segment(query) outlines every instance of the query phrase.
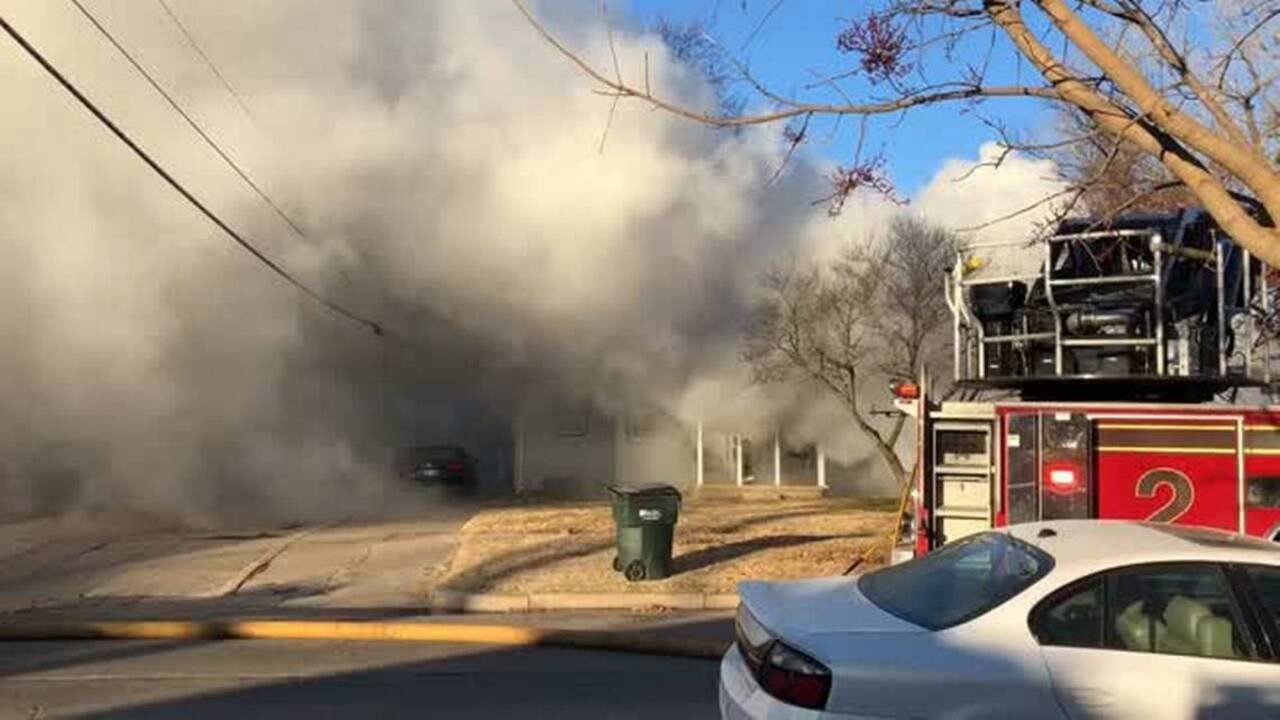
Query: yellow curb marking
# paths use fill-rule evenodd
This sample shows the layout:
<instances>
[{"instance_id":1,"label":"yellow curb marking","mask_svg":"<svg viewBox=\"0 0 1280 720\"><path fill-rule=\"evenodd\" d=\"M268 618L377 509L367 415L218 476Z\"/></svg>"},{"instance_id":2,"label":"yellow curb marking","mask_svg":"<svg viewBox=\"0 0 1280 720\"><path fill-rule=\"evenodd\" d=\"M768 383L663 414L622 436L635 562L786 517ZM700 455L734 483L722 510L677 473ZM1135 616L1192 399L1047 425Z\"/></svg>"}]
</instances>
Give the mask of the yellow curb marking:
<instances>
[{"instance_id":1,"label":"yellow curb marking","mask_svg":"<svg viewBox=\"0 0 1280 720\"><path fill-rule=\"evenodd\" d=\"M154 640L256 639L390 641L465 643L516 646L554 646L712 659L718 659L728 647L728 642L706 639L665 636L660 627L652 631L556 630L517 626L397 622L249 620L224 622L154 621L124 621L9 624L0 624L0 640L24 641L68 639L131 639Z\"/></svg>"}]
</instances>

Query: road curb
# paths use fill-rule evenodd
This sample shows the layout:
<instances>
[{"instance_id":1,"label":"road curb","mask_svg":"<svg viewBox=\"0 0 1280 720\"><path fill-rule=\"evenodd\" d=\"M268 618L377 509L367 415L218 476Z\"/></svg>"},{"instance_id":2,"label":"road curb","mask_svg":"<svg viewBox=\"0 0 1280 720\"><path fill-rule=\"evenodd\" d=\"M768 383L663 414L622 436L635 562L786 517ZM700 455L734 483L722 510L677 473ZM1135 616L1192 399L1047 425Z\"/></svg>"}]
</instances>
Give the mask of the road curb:
<instances>
[{"instance_id":1,"label":"road curb","mask_svg":"<svg viewBox=\"0 0 1280 720\"><path fill-rule=\"evenodd\" d=\"M524 626L465 624L426 622L390 622L246 620L204 622L182 621L143 621L0 623L0 641L109 640L336 640L458 643L510 646L549 646L718 660L727 649L730 643L715 640L672 636L670 632L544 629Z\"/></svg>"},{"instance_id":2,"label":"road curb","mask_svg":"<svg viewBox=\"0 0 1280 720\"><path fill-rule=\"evenodd\" d=\"M519 594L473 593L449 590L436 590L430 598L431 610L449 612L474 612L478 613L527 612L533 610L638 610L653 608L680 610L736 609L738 602L738 594L692 593L541 593Z\"/></svg>"}]
</instances>

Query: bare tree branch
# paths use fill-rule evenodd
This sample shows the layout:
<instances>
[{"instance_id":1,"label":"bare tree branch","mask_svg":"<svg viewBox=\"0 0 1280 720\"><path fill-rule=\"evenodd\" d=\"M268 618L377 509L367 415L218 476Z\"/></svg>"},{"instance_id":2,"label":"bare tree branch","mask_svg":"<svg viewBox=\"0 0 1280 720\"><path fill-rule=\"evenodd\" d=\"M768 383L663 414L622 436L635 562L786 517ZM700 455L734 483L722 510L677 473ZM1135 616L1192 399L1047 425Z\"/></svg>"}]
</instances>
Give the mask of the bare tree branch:
<instances>
[{"instance_id":1,"label":"bare tree branch","mask_svg":"<svg viewBox=\"0 0 1280 720\"><path fill-rule=\"evenodd\" d=\"M741 49L745 50L757 36L772 17L780 8L786 0L775 0L772 5L742 43Z\"/></svg>"},{"instance_id":2,"label":"bare tree branch","mask_svg":"<svg viewBox=\"0 0 1280 720\"><path fill-rule=\"evenodd\" d=\"M1109 168L1103 183L1132 170L1143 171L1145 184L1119 195L1113 204L1131 208L1149 188L1174 182L1161 198L1186 197L1202 205L1227 235L1269 264L1280 266L1280 235L1270 219L1280 217L1280 99L1271 88L1280 74L1280 55L1261 31L1280 17L1276 0L1248 4L1232 17L1228 39L1209 52L1188 49L1191 38L1199 42L1205 35L1178 34L1200 18L1184 0L895 0L865 4L857 17L839 22L836 51L851 58L845 70L823 73L805 89L825 92L815 101L776 92L750 73L743 62L732 61L745 82L769 107L751 112L703 110L684 104L650 85L647 69L641 87L627 80L616 61L610 76L547 31L520 0L511 0L537 33L595 84L595 91L617 103L626 98L707 126L730 127L853 116L886 118L886 132L911 109L960 102L971 108L990 98L1032 98L1075 109L1088 119L1085 135L1105 136L1122 148L1116 153L1099 141L1093 164ZM854 162L832 173L829 211L839 212L850 193L864 188L892 196L885 155L854 153ZM984 53L967 61L953 53L984 27L990 31ZM1013 56L1014 84L987 74L1002 64L992 58L997 43ZM1098 195L1075 189L1041 201L1040 206L1064 199L1068 211ZM929 58L940 56L949 70L935 78ZM840 82L856 76L865 81L857 92L846 91ZM1133 54L1127 38L1143 38L1142 53ZM992 165L998 167L1014 144L1009 143ZM1023 64L1039 77L1024 81ZM798 145L788 137L787 162ZM1218 79L1216 84L1205 81L1205 68ZM1038 13L1030 22L1023 13Z\"/></svg>"},{"instance_id":3,"label":"bare tree branch","mask_svg":"<svg viewBox=\"0 0 1280 720\"><path fill-rule=\"evenodd\" d=\"M667 112L705 124L720 127L731 127L766 124L810 114L837 115L873 115L888 114L920 106L985 97L1035 97L1058 100L1053 88L1033 86L968 86L946 91L911 96L888 101L857 104L810 103L787 99L787 107L765 113L738 115L724 115L693 110L677 102L664 99L650 90L636 87L609 78L563 44L545 28L525 6L523 0L511 0L514 4L543 38L589 77L604 87L600 94L612 97L639 99ZM778 98L783 96L771 92L771 97Z\"/></svg>"}]
</instances>

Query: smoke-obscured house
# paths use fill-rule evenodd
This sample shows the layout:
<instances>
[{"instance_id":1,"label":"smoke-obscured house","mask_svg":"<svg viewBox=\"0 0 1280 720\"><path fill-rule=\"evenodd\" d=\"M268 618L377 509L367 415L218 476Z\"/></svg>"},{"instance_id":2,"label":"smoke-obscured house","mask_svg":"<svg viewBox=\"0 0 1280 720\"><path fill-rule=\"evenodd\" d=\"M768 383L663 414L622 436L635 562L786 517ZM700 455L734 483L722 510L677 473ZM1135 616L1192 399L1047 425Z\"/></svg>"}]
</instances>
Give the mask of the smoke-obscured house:
<instances>
[{"instance_id":1,"label":"smoke-obscured house","mask_svg":"<svg viewBox=\"0 0 1280 720\"><path fill-rule=\"evenodd\" d=\"M649 408L637 408L624 412L606 412L587 399L545 398L527 401L518 412L514 428L513 485L516 492L541 492L577 496L600 496L609 485L632 486L654 483L672 484L687 491L703 486L756 488L769 487L841 494L890 495L889 487L870 476L877 473L869 460L847 464L832 462L822 446L788 442L785 428L761 438L726 429L686 423L668 414Z\"/></svg>"}]
</instances>

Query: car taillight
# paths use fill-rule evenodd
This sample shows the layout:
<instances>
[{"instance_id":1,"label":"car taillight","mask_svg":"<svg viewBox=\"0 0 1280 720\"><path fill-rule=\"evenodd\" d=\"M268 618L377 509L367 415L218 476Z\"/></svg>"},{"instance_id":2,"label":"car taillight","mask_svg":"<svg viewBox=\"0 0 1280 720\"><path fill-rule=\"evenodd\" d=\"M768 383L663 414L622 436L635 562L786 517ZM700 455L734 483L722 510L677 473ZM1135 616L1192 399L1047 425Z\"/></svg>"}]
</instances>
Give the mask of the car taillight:
<instances>
[{"instance_id":1,"label":"car taillight","mask_svg":"<svg viewBox=\"0 0 1280 720\"><path fill-rule=\"evenodd\" d=\"M1044 487L1050 491L1061 494L1071 494L1081 489L1083 481L1081 470L1075 463L1060 461L1044 464Z\"/></svg>"},{"instance_id":2,"label":"car taillight","mask_svg":"<svg viewBox=\"0 0 1280 720\"><path fill-rule=\"evenodd\" d=\"M810 709L822 709L826 705L832 682L830 670L819 662L797 651L779 641L772 644L759 671L758 680L762 688L772 696L786 703Z\"/></svg>"},{"instance_id":3,"label":"car taillight","mask_svg":"<svg viewBox=\"0 0 1280 720\"><path fill-rule=\"evenodd\" d=\"M462 472L465 468L464 464L456 462L446 464L446 470L453 472Z\"/></svg>"}]
</instances>

